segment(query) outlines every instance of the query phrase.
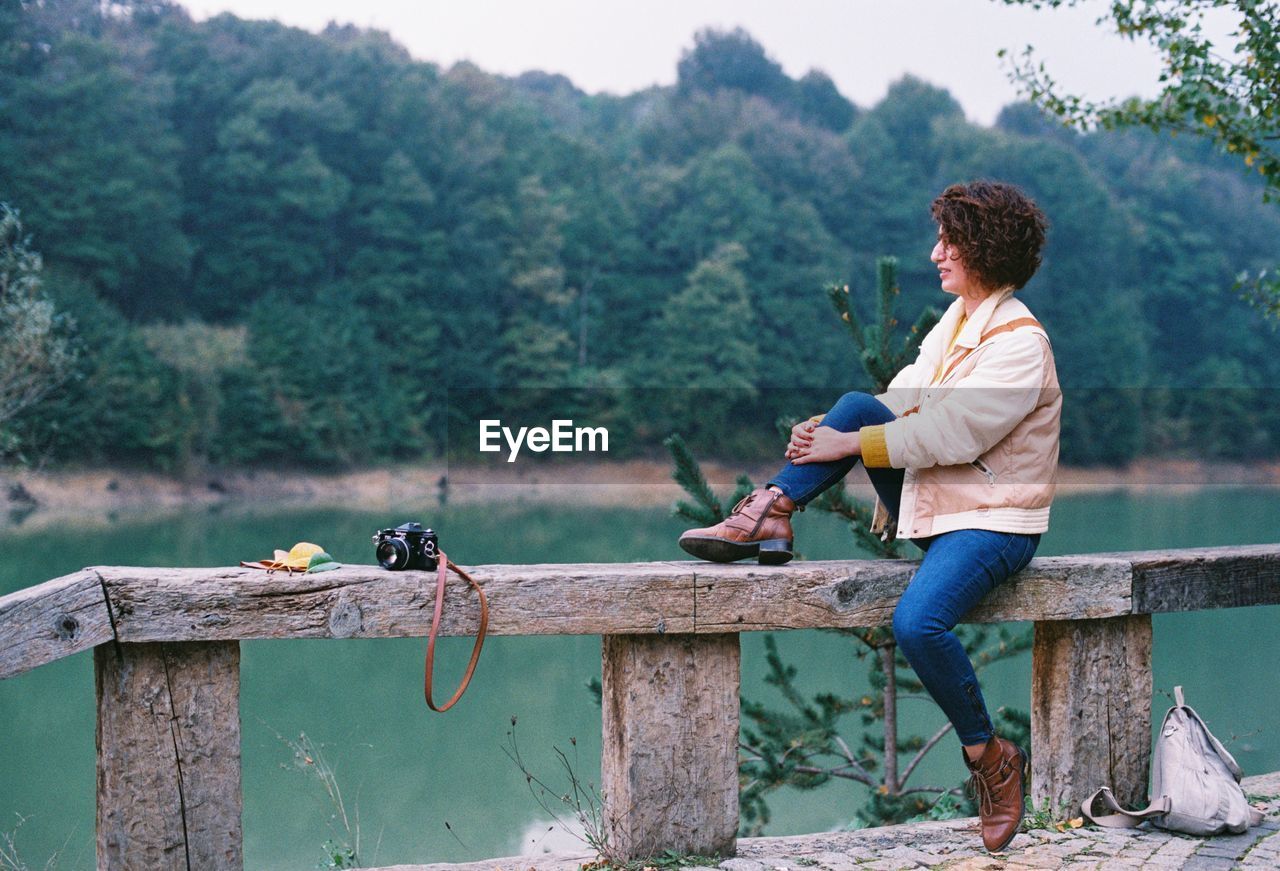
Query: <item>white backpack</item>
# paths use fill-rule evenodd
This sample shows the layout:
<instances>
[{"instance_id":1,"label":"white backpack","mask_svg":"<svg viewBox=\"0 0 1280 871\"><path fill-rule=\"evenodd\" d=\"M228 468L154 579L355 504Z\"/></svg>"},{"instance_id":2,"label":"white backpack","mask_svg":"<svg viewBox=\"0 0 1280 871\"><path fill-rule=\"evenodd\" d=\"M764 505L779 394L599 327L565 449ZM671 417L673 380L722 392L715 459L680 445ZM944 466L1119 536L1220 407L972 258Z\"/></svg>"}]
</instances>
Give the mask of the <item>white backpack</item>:
<instances>
[{"instance_id":1,"label":"white backpack","mask_svg":"<svg viewBox=\"0 0 1280 871\"><path fill-rule=\"evenodd\" d=\"M1196 836L1209 836L1226 832L1241 833L1262 821L1262 813L1249 805L1239 784L1243 773L1232 756L1210 732L1196 712L1185 704L1181 686L1175 688L1175 705L1167 712L1156 740L1152 762L1151 804L1141 811L1129 811L1121 807L1107 787L1103 787L1082 803L1084 817L1097 826L1134 828L1147 818L1160 828ZM1094 802L1100 798L1112 814L1092 814Z\"/></svg>"}]
</instances>

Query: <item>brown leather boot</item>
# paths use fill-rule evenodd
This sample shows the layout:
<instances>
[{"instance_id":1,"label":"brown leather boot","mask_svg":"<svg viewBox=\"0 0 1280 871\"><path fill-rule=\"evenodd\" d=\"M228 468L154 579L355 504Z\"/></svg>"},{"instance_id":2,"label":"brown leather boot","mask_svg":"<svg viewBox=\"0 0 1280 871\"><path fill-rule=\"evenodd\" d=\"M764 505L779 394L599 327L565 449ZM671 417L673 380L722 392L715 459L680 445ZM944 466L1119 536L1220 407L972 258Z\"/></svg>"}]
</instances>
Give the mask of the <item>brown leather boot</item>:
<instances>
[{"instance_id":1,"label":"brown leather boot","mask_svg":"<svg viewBox=\"0 0 1280 871\"><path fill-rule=\"evenodd\" d=\"M997 736L991 738L977 761L972 763L964 753L965 763L972 773L969 783L973 795L978 803L983 843L987 850L993 853L1004 849L1018 832L1023 818L1027 783L1026 773L1027 757L1019 747Z\"/></svg>"},{"instance_id":2,"label":"brown leather boot","mask_svg":"<svg viewBox=\"0 0 1280 871\"><path fill-rule=\"evenodd\" d=\"M726 519L712 527L687 530L679 539L680 546L687 552L701 559L718 562L729 562L757 556L759 564L776 565L788 562L792 558L793 535L789 517L796 509L795 503L785 495L769 488L758 488L740 501Z\"/></svg>"}]
</instances>

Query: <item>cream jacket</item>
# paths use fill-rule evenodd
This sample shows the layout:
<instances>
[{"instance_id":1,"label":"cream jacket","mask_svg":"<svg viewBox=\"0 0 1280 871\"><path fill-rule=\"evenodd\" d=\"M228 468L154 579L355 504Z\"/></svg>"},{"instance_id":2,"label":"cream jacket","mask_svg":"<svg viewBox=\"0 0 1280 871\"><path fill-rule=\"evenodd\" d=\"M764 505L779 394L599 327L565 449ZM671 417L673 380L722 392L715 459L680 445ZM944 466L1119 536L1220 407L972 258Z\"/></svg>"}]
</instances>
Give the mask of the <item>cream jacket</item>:
<instances>
[{"instance_id":1,"label":"cream jacket","mask_svg":"<svg viewBox=\"0 0 1280 871\"><path fill-rule=\"evenodd\" d=\"M898 418L882 426L862 428L863 461L867 466L903 468L905 473L896 533L900 538L920 538L966 528L1029 534L1047 531L1056 478L1062 397L1049 338L1039 325L1011 325L992 334L992 330L1020 319L1032 319L1029 309L1006 288L986 298L962 328L949 354L945 349L964 311L963 300L956 299L922 342L918 359L895 376L886 392L877 396ZM872 531L884 531L888 514L878 502ZM941 366L944 375L934 383Z\"/></svg>"}]
</instances>

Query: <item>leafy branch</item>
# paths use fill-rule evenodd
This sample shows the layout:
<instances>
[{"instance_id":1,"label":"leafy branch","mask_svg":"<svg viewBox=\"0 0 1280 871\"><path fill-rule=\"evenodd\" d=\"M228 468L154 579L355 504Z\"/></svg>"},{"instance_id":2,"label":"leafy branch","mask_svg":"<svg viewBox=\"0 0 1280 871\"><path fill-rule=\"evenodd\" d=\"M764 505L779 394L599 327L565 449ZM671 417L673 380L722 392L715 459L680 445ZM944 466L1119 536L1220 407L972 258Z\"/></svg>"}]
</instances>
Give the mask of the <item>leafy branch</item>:
<instances>
[{"instance_id":1,"label":"leafy branch","mask_svg":"<svg viewBox=\"0 0 1280 871\"><path fill-rule=\"evenodd\" d=\"M1280 4L1255 0L1111 0L1096 21L1129 41L1143 41L1157 49L1162 63L1159 94L1149 100L1136 97L1093 100L1063 90L1029 46L1014 54L1003 48L998 54L1008 66L1008 76L1029 100L1070 127L1084 132L1135 127L1176 135L1182 133L1206 139L1223 152L1237 157L1245 169L1263 177L1263 202L1280 202ZM1234 290L1266 314L1280 319L1280 278L1270 269L1255 273L1241 272L1234 284ZM1233 41L1229 52L1219 51L1204 28L1208 14L1230 14L1235 26L1228 36ZM1048 9L1079 6L1084 0L1002 0L1006 5Z\"/></svg>"}]
</instances>

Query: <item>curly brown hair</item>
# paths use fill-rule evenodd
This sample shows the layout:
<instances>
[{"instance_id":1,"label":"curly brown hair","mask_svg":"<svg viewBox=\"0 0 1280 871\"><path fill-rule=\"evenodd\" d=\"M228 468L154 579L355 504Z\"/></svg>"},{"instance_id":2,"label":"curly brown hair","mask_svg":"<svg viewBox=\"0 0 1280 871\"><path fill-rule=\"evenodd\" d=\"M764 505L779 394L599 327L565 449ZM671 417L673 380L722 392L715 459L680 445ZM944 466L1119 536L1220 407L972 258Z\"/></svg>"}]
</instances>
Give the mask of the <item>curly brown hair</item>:
<instances>
[{"instance_id":1,"label":"curly brown hair","mask_svg":"<svg viewBox=\"0 0 1280 871\"><path fill-rule=\"evenodd\" d=\"M968 183L951 185L932 203L931 214L940 227L940 236L945 244L955 248L964 267L982 284L992 289L1010 286L1016 289L1023 287L1039 267L1048 223L1043 213L1031 199L1017 187L1005 183L982 180Z\"/></svg>"}]
</instances>

